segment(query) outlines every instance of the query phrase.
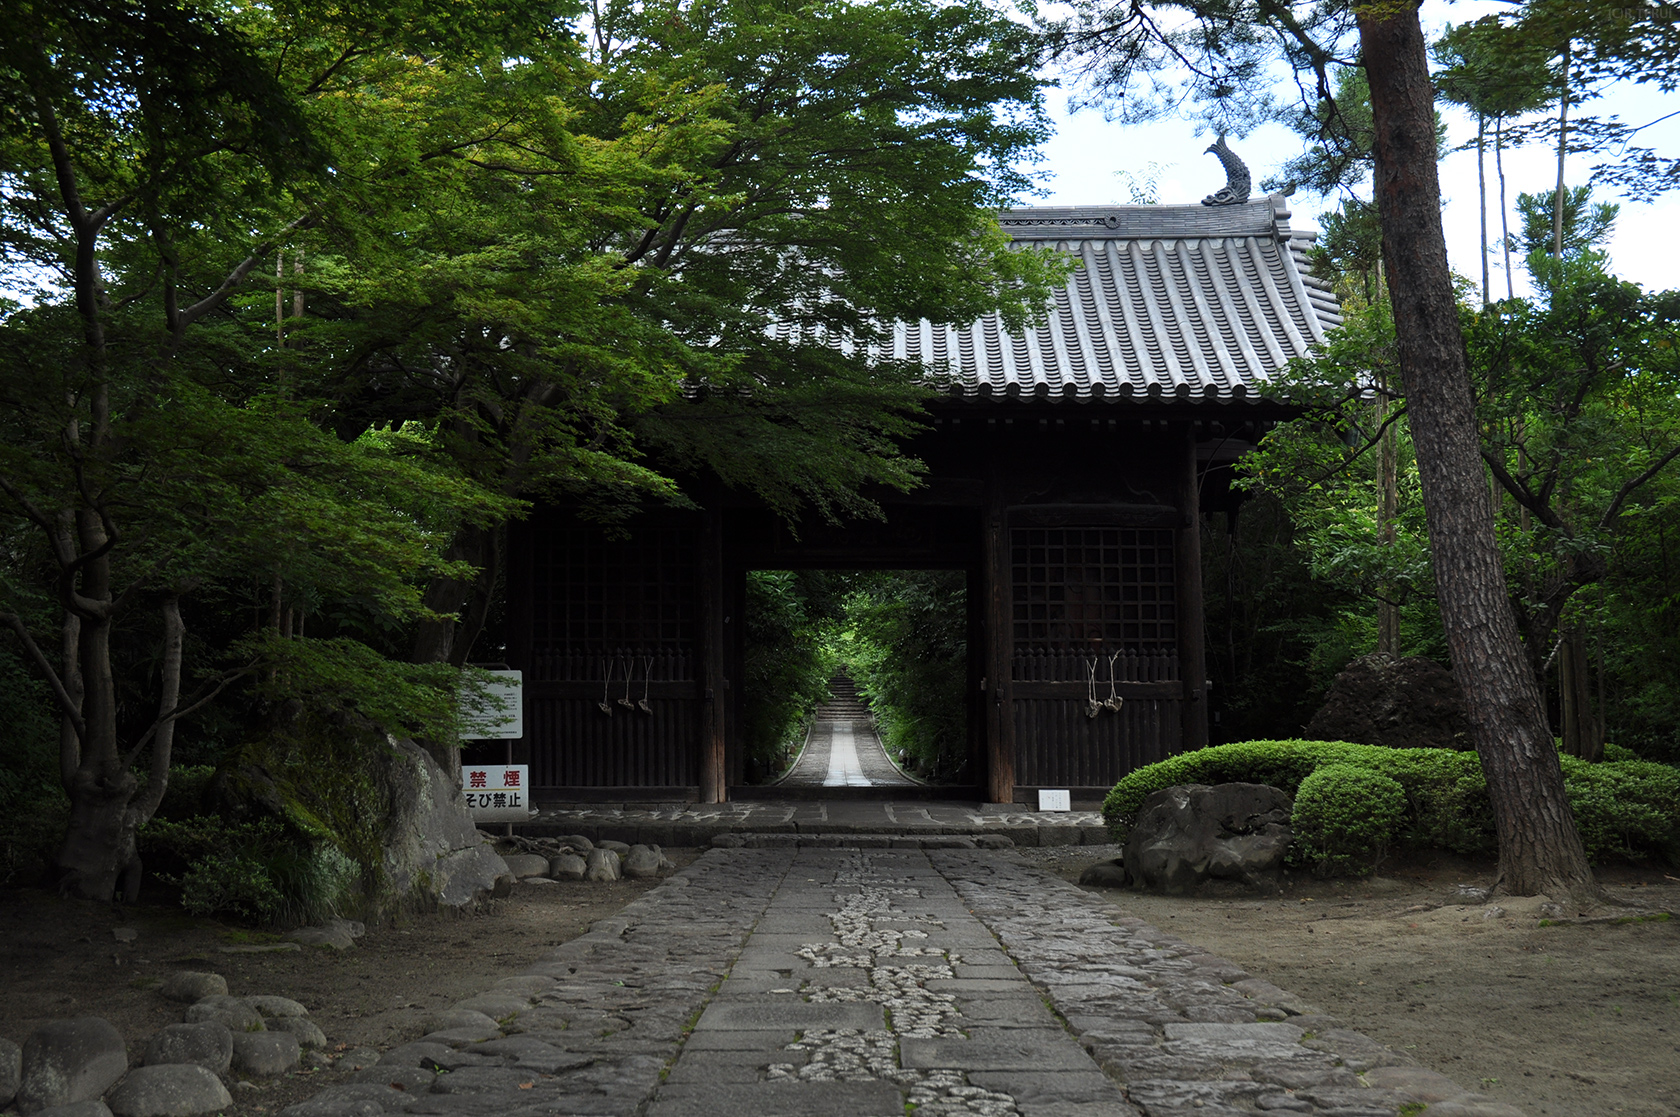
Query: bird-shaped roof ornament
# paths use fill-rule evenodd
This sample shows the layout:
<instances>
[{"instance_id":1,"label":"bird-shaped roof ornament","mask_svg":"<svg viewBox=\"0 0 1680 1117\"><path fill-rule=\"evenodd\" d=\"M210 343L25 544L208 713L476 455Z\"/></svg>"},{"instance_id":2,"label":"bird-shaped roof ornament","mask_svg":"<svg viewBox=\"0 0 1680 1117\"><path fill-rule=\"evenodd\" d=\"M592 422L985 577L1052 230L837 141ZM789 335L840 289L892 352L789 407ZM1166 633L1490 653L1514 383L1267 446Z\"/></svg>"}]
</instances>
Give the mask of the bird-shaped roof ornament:
<instances>
[{"instance_id":1,"label":"bird-shaped roof ornament","mask_svg":"<svg viewBox=\"0 0 1680 1117\"><path fill-rule=\"evenodd\" d=\"M1225 137L1222 133L1215 142L1204 151L1216 155L1227 173L1227 182L1225 186L1203 199L1202 205L1209 206L1234 205L1245 203L1249 199L1251 188L1251 176L1247 167L1226 144Z\"/></svg>"}]
</instances>

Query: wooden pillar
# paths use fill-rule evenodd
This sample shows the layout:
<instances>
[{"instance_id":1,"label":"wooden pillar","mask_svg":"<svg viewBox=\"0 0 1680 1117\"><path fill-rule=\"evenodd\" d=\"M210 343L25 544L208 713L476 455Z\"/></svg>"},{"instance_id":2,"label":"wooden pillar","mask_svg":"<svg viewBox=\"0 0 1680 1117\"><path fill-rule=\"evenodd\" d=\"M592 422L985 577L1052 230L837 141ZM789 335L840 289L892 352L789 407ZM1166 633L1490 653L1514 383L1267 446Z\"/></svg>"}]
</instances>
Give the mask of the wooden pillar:
<instances>
[{"instance_id":1,"label":"wooden pillar","mask_svg":"<svg viewBox=\"0 0 1680 1117\"><path fill-rule=\"evenodd\" d=\"M727 799L726 736L726 646L724 620L727 599L722 559L722 522L719 493L709 493L708 507L704 513L700 539L699 571L700 581L700 626L702 695L699 740L699 800L703 803L721 803Z\"/></svg>"},{"instance_id":2,"label":"wooden pillar","mask_svg":"<svg viewBox=\"0 0 1680 1117\"><path fill-rule=\"evenodd\" d=\"M1180 672L1183 683L1181 749L1187 751L1205 747L1208 742L1208 707L1201 552L1201 533L1196 429L1194 422L1185 422L1179 507L1181 515L1176 551L1177 611Z\"/></svg>"},{"instance_id":3,"label":"wooden pillar","mask_svg":"<svg viewBox=\"0 0 1680 1117\"><path fill-rule=\"evenodd\" d=\"M1000 486L995 477L989 487L983 530L983 565L982 574L985 639L985 663L986 789L989 802L1013 803L1015 784L1015 752L1011 673L1012 654L1010 537L1006 506Z\"/></svg>"}]
</instances>

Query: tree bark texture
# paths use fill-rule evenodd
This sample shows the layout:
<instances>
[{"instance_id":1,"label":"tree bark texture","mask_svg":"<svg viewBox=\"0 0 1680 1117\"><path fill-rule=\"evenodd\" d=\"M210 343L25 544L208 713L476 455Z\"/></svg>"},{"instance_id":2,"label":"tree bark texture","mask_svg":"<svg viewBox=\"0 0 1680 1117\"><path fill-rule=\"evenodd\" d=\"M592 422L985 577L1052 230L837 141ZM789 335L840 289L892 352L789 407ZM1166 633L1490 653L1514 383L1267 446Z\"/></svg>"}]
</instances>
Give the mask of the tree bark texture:
<instances>
[{"instance_id":1,"label":"tree bark texture","mask_svg":"<svg viewBox=\"0 0 1680 1117\"><path fill-rule=\"evenodd\" d=\"M1425 44L1415 5L1386 2L1356 9L1375 122L1375 187L1403 378L1431 540L1441 614L1456 677L1463 691L1491 798L1498 835L1500 887L1512 894L1590 899L1598 896L1563 786L1561 768L1543 716L1541 694L1527 665L1507 598L1504 572L1495 539L1494 511L1480 457L1474 406L1441 222L1433 95Z\"/></svg>"}]
</instances>

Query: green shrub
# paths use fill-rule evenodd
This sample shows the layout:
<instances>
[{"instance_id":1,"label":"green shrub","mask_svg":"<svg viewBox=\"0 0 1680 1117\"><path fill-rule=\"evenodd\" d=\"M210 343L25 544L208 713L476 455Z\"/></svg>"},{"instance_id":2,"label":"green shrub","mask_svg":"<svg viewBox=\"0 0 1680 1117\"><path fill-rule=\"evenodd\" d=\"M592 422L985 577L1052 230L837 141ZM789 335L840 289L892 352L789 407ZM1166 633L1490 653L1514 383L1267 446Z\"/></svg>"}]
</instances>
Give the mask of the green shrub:
<instances>
[{"instance_id":1,"label":"green shrub","mask_svg":"<svg viewBox=\"0 0 1680 1117\"><path fill-rule=\"evenodd\" d=\"M159 880L181 887L183 908L200 916L225 914L262 925L309 923L332 917L357 881L358 868L330 844L311 841L272 817L259 817L252 821L231 821L215 815L199 815L177 820L155 818L142 829L140 850ZM160 861L165 871L155 870Z\"/></svg>"},{"instance_id":2,"label":"green shrub","mask_svg":"<svg viewBox=\"0 0 1680 1117\"><path fill-rule=\"evenodd\" d=\"M1680 865L1680 769L1656 762L1637 760L1592 764L1567 756L1561 758L1571 805L1589 858L1597 860L1607 856L1638 857L1655 851L1672 864Z\"/></svg>"},{"instance_id":3,"label":"green shrub","mask_svg":"<svg viewBox=\"0 0 1680 1117\"><path fill-rule=\"evenodd\" d=\"M1291 822L1293 836L1289 860L1309 867L1318 876L1364 876L1373 871L1394 837L1406 808L1406 795L1398 781L1369 769L1347 764L1333 763L1320 766L1304 779L1296 792Z\"/></svg>"},{"instance_id":4,"label":"green shrub","mask_svg":"<svg viewBox=\"0 0 1680 1117\"><path fill-rule=\"evenodd\" d=\"M1406 799L1395 840L1413 848L1440 848L1471 857L1497 850L1491 802L1476 753L1429 749L1395 749L1338 742L1298 741L1250 741L1189 752L1127 774L1109 793L1103 806L1105 821L1118 842L1124 842L1132 821L1148 794L1177 784L1243 782L1270 784L1298 796L1302 782L1318 768L1331 764L1353 765L1382 774L1400 785ZM1589 764L1572 757L1562 757L1565 784L1589 858L1659 856L1680 865L1680 769L1647 761L1614 761Z\"/></svg>"}]
</instances>

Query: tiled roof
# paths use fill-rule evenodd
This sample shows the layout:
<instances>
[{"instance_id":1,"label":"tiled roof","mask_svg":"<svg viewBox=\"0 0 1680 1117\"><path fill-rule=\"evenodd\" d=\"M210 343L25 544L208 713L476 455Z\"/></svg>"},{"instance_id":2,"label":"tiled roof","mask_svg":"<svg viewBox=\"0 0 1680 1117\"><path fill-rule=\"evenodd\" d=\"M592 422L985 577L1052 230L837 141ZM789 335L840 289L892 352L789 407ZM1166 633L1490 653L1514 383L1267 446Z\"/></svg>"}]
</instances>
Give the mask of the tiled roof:
<instances>
[{"instance_id":1,"label":"tiled roof","mask_svg":"<svg viewBox=\"0 0 1680 1117\"><path fill-rule=\"evenodd\" d=\"M923 361L949 378L951 394L964 398L1033 397L1081 401L1114 400L1259 401L1266 377L1324 340L1325 331L1341 323L1339 304L1328 285L1308 275L1307 252L1315 236L1291 232L1286 199L1276 195L1235 206L1134 206L1034 208L1003 211L999 222L1015 241L1053 247L1083 261L1059 291L1047 319L1017 335L1006 331L995 314L963 327L920 321L893 324L891 357Z\"/></svg>"}]
</instances>

